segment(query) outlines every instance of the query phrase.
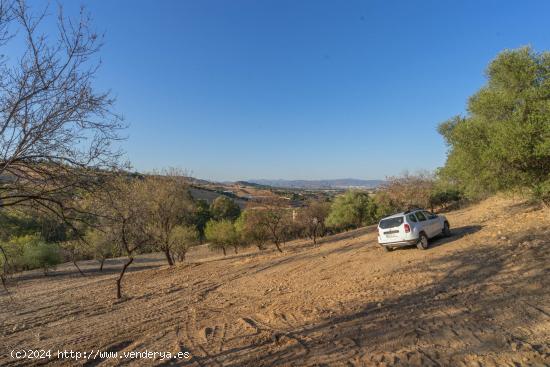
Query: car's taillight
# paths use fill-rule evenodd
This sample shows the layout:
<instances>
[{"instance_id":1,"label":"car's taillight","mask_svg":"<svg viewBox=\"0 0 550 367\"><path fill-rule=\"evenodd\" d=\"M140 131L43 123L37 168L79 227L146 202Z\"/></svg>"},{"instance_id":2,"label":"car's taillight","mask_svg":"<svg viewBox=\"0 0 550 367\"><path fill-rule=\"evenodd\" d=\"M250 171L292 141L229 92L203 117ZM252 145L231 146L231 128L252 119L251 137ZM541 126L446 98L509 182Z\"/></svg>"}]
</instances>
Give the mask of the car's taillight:
<instances>
[{"instance_id":1,"label":"car's taillight","mask_svg":"<svg viewBox=\"0 0 550 367\"><path fill-rule=\"evenodd\" d=\"M411 230L410 225L406 223L404 225L404 229L406 233L409 233Z\"/></svg>"}]
</instances>

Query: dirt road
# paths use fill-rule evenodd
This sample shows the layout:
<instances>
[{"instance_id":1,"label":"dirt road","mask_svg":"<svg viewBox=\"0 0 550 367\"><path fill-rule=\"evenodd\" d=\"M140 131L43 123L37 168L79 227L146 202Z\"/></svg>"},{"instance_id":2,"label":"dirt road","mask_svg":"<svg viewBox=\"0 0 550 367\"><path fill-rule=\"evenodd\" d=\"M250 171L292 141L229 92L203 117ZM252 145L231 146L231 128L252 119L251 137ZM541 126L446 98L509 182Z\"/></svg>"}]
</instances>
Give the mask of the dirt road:
<instances>
[{"instance_id":1,"label":"dirt road","mask_svg":"<svg viewBox=\"0 0 550 367\"><path fill-rule=\"evenodd\" d=\"M189 351L193 358L176 360L127 359L53 360L61 364L110 365L149 365L172 364L193 366L550 366L550 223L547 213L515 199L493 198L478 205L448 214L454 233L452 238L435 240L427 251L408 248L386 253L376 245L375 232L364 229L324 239L315 247L308 240L288 244L283 255L273 251L259 253L254 251L226 258L195 253L190 264L167 268L160 257L149 256L141 259L124 281L125 300L114 301L115 261L107 265L107 275L94 272L84 278L65 268L60 270L61 275L48 277L28 276L13 289L14 302L4 294L0 295L0 365L20 365L23 361L11 359L8 354L14 348L120 351Z\"/></svg>"}]
</instances>

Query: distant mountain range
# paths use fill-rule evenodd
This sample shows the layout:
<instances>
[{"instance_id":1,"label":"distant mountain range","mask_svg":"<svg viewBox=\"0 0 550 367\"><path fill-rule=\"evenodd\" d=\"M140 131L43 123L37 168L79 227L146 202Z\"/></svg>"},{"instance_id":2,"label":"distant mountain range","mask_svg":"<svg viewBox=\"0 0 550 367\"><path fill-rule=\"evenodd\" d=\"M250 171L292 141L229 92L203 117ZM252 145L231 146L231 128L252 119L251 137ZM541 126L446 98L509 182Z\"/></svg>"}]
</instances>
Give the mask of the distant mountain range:
<instances>
[{"instance_id":1,"label":"distant mountain range","mask_svg":"<svg viewBox=\"0 0 550 367\"><path fill-rule=\"evenodd\" d=\"M246 182L273 187L286 188L315 189L336 189L359 188L365 188L370 189L375 188L381 185L386 181L382 180L365 180L359 179L348 178L344 179L311 180L292 180L276 179L272 180L268 179L254 179L246 180Z\"/></svg>"}]
</instances>

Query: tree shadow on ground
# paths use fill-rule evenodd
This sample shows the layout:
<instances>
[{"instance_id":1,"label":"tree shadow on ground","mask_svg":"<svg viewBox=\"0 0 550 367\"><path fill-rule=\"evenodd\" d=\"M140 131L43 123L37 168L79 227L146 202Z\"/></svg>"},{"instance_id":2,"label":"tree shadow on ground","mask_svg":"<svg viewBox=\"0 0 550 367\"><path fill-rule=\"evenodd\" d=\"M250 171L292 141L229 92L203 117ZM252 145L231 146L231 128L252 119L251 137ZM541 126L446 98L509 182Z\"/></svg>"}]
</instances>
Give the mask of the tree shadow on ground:
<instances>
[{"instance_id":1,"label":"tree shadow on ground","mask_svg":"<svg viewBox=\"0 0 550 367\"><path fill-rule=\"evenodd\" d=\"M452 229L451 236L447 237L441 236L443 235L438 236L431 240L430 248L434 248L440 246L451 243L466 236L480 231L484 227L481 225L470 225L466 226L457 227Z\"/></svg>"},{"instance_id":2,"label":"tree shadow on ground","mask_svg":"<svg viewBox=\"0 0 550 367\"><path fill-rule=\"evenodd\" d=\"M481 230L484 227L480 225L470 225L466 226L457 227L452 229L451 236L445 238L443 235L439 235L429 240L429 246L428 250L444 245L449 244L463 237L477 232ZM416 249L416 245L412 245L411 246L401 247L393 250L403 250Z\"/></svg>"},{"instance_id":3,"label":"tree shadow on ground","mask_svg":"<svg viewBox=\"0 0 550 367\"><path fill-rule=\"evenodd\" d=\"M409 292L383 299L380 303L363 303L358 299L346 306L350 310L322 320L314 324L281 330L266 325L257 328L268 337L243 340L242 345L218 352L212 351L206 356L194 351L194 359L182 365L266 366L322 366L343 365L352 366L373 365L400 366L421 365L425 366L468 365L522 365L527 363L544 365L550 358L550 345L529 332L549 319L541 306L549 303L550 297L546 286L548 272L543 270L550 259L548 239L536 247L519 248L513 245L490 245L456 252L433 260L403 268L402 273L413 272L425 274L427 281ZM459 235L471 234L476 228L468 227L458 231Z\"/></svg>"},{"instance_id":4,"label":"tree shadow on ground","mask_svg":"<svg viewBox=\"0 0 550 367\"><path fill-rule=\"evenodd\" d=\"M10 281L23 281L37 279L42 279L66 277L83 277L74 266L67 263L60 269L53 269L49 271L47 276L45 276L42 270L38 269L15 274L10 278ZM79 262L78 264L85 276L97 276L117 274L120 273L122 265L128 260L125 258L106 259L102 272L99 269L99 262L93 263L91 261ZM128 273L157 268L167 265L158 259L136 257L133 262L128 268L126 272ZM157 263L153 265L152 263Z\"/></svg>"},{"instance_id":5,"label":"tree shadow on ground","mask_svg":"<svg viewBox=\"0 0 550 367\"><path fill-rule=\"evenodd\" d=\"M367 250L365 251L375 250L378 246L376 238L368 240L343 244L334 248L325 250L321 247L319 252L305 252L297 253L293 255L274 260L264 266L259 266L248 275L250 275L273 269L280 266L305 260L310 261L328 256L342 254L356 251ZM429 248L433 248L451 243L465 236L481 230L482 226L476 225L460 227L453 229L452 236L448 237L437 237L432 240ZM417 250L415 245L399 248L395 250ZM346 238L353 238L353 235ZM364 231L364 233L369 233L369 231Z\"/></svg>"}]
</instances>

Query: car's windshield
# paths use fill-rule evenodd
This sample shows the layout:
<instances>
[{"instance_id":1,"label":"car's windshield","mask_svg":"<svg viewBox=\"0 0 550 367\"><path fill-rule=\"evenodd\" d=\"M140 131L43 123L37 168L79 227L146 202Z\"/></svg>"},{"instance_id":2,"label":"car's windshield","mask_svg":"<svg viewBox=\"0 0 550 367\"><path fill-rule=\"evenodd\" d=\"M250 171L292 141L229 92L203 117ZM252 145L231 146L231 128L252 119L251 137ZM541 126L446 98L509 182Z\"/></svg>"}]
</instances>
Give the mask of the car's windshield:
<instances>
[{"instance_id":1,"label":"car's windshield","mask_svg":"<svg viewBox=\"0 0 550 367\"><path fill-rule=\"evenodd\" d=\"M434 215L436 214L429 212L425 211L423 212L425 216L429 219L433 219L437 217L437 215Z\"/></svg>"},{"instance_id":2,"label":"car's windshield","mask_svg":"<svg viewBox=\"0 0 550 367\"><path fill-rule=\"evenodd\" d=\"M392 228L392 227L396 227L402 224L404 219L403 218L402 216L398 217L395 217L381 220L379 224L379 227L383 229Z\"/></svg>"}]
</instances>

